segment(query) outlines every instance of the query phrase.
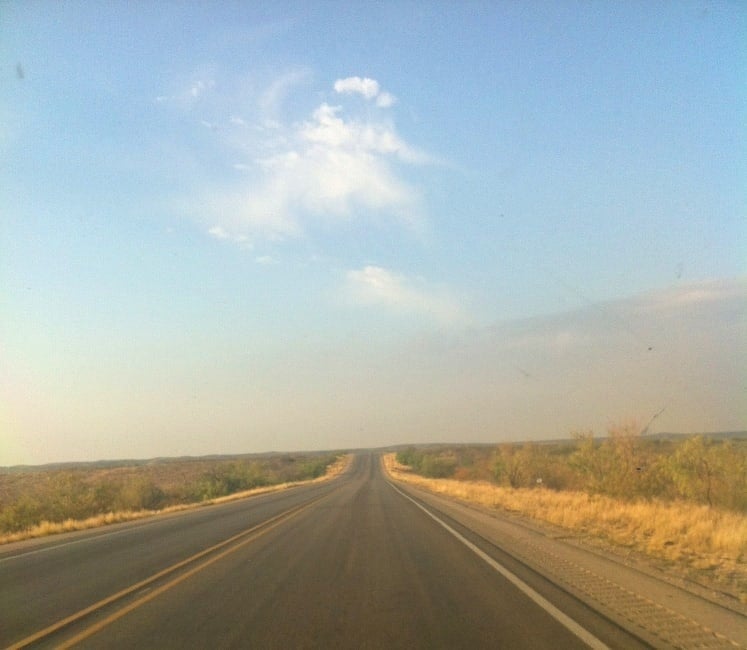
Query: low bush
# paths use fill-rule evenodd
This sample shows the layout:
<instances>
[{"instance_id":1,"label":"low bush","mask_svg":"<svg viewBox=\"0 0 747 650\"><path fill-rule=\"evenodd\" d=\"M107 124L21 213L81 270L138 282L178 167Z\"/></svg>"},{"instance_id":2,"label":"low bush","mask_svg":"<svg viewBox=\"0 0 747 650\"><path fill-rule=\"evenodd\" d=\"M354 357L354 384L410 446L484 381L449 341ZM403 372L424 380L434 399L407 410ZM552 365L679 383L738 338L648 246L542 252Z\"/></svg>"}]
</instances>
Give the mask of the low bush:
<instances>
[{"instance_id":1,"label":"low bush","mask_svg":"<svg viewBox=\"0 0 747 650\"><path fill-rule=\"evenodd\" d=\"M604 495L628 501L641 500L684 501L742 512L747 511L747 439L720 439L699 435L680 438L658 439L642 437L635 423L610 428L605 438L596 438L592 432L573 433L573 442L502 444L495 446L440 448L436 449L411 447L396 454L397 462L410 468L412 472L426 477L489 481L497 485L513 488L537 488L586 492L592 495Z\"/></svg>"},{"instance_id":2,"label":"low bush","mask_svg":"<svg viewBox=\"0 0 747 650\"><path fill-rule=\"evenodd\" d=\"M45 468L0 469L0 535L15 534L47 522L53 527L69 520L81 521L115 513L133 513L151 511L224 497L255 488L318 478L338 459L336 454L308 454L296 456L279 455L256 458L166 460L162 461L125 463L113 467L111 463L87 464L72 468Z\"/></svg>"},{"instance_id":3,"label":"low bush","mask_svg":"<svg viewBox=\"0 0 747 650\"><path fill-rule=\"evenodd\" d=\"M397 454L397 459L401 464L410 466L418 473L424 476L432 478L447 478L453 475L459 463L455 455L449 452L431 451L426 451L418 450L413 447Z\"/></svg>"}]
</instances>

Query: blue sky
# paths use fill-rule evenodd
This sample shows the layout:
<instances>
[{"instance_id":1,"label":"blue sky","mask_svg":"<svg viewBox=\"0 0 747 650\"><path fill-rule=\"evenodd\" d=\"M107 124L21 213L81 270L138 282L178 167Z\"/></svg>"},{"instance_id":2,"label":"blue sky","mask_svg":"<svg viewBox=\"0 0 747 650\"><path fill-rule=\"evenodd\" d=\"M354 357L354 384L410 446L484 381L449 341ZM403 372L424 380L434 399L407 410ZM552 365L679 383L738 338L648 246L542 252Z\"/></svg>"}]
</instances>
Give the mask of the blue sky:
<instances>
[{"instance_id":1,"label":"blue sky","mask_svg":"<svg viewBox=\"0 0 747 650\"><path fill-rule=\"evenodd\" d=\"M534 2L480 3L153 3L1 2L0 7L0 310L0 465L64 460L373 446L403 442L549 439L634 419L644 424L663 408L653 431L747 430L745 337L746 237L747 12L741 3Z\"/></svg>"}]
</instances>

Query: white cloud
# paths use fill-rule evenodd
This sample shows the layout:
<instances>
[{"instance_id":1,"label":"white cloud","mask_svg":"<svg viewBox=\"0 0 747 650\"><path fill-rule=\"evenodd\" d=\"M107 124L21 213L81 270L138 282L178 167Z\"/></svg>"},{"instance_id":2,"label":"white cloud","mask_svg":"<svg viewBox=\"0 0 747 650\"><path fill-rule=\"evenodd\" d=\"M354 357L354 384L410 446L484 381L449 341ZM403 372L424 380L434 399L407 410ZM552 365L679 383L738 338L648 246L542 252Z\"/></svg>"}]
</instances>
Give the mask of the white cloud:
<instances>
[{"instance_id":1,"label":"white cloud","mask_svg":"<svg viewBox=\"0 0 747 650\"><path fill-rule=\"evenodd\" d=\"M664 292L654 292L641 301L638 308L643 311L654 311L669 310L687 305L705 305L737 296L745 293L745 282L721 280L719 281L704 281L675 287Z\"/></svg>"},{"instance_id":2,"label":"white cloud","mask_svg":"<svg viewBox=\"0 0 747 650\"><path fill-rule=\"evenodd\" d=\"M242 234L253 239L260 237L275 240L300 236L313 224L320 221L330 223L341 220L388 218L413 229L421 225L423 212L419 192L400 176L398 164L425 164L429 158L406 143L390 121L346 114L341 107L321 103L307 119L287 125L272 120L272 128L267 127L265 111L261 109L255 128L228 129L223 144L242 151L245 160L233 164L233 168L244 173L231 186L207 188L200 196L183 202L186 210L211 227L220 227L232 241ZM387 94L378 92L378 83L355 77L338 81L335 86L345 92L373 93L386 103L392 101ZM262 97L270 103L290 84L297 83L300 77L286 75L274 83ZM232 124L243 126L245 119L228 118Z\"/></svg>"},{"instance_id":3,"label":"white cloud","mask_svg":"<svg viewBox=\"0 0 747 650\"><path fill-rule=\"evenodd\" d=\"M342 108L329 106L325 102L314 113L312 121L304 124L300 130L301 137L306 141L334 147L368 151L380 154L393 154L408 162L416 162L425 158L420 154L414 151L399 138L392 126L382 123L347 121L338 116Z\"/></svg>"},{"instance_id":4,"label":"white cloud","mask_svg":"<svg viewBox=\"0 0 747 650\"><path fill-rule=\"evenodd\" d=\"M210 78L199 78L181 86L169 94L158 95L154 101L158 104L175 106L184 109L189 109L197 103L210 91L216 86L215 81Z\"/></svg>"},{"instance_id":5,"label":"white cloud","mask_svg":"<svg viewBox=\"0 0 747 650\"><path fill-rule=\"evenodd\" d=\"M706 336L710 321L724 330L729 326L744 320L743 305L747 303L747 282L743 280L712 280L669 288L614 301L590 303L582 309L499 324L491 328L496 347L506 350L547 354L595 356L611 348L634 356L658 354L671 347L676 346L685 338L692 341L701 333Z\"/></svg>"},{"instance_id":6,"label":"white cloud","mask_svg":"<svg viewBox=\"0 0 747 650\"><path fill-rule=\"evenodd\" d=\"M355 302L366 305L382 305L397 311L430 316L441 324L465 324L467 319L459 303L445 290L432 287L422 280L409 278L403 275L379 266L369 265L357 270L351 270L346 273L347 291Z\"/></svg>"},{"instance_id":7,"label":"white cloud","mask_svg":"<svg viewBox=\"0 0 747 650\"><path fill-rule=\"evenodd\" d=\"M376 105L381 108L389 108L396 102L396 98L390 93L385 91L381 91L379 83L374 79L355 76L342 79L338 79L334 84L334 90L339 94L359 94L368 100L375 100Z\"/></svg>"},{"instance_id":8,"label":"white cloud","mask_svg":"<svg viewBox=\"0 0 747 650\"><path fill-rule=\"evenodd\" d=\"M747 324L747 281L725 280L692 284L566 312L498 323L492 326L425 333L421 332L400 344L391 358L395 359L390 381L406 387L410 404L419 400L439 413L424 426L423 440L433 440L432 431L441 431L450 438L457 432L465 439L491 441L568 437L571 431L590 428L602 432L612 423L636 419L643 425L665 408L648 431L693 432L745 429L747 417L744 389L747 372L747 347L741 344ZM713 301L669 301L669 295L688 296L707 286ZM648 311L651 304L668 304L666 309Z\"/></svg>"},{"instance_id":9,"label":"white cloud","mask_svg":"<svg viewBox=\"0 0 747 650\"><path fill-rule=\"evenodd\" d=\"M388 108L392 106L396 102L396 98L391 94L387 92L382 92L377 96L376 101L376 105L382 108Z\"/></svg>"},{"instance_id":10,"label":"white cloud","mask_svg":"<svg viewBox=\"0 0 747 650\"><path fill-rule=\"evenodd\" d=\"M218 240L230 240L237 244L242 248L248 249L252 249L252 244L248 236L244 234L233 234L227 231L222 226L214 226L208 230L208 234Z\"/></svg>"},{"instance_id":11,"label":"white cloud","mask_svg":"<svg viewBox=\"0 0 747 650\"><path fill-rule=\"evenodd\" d=\"M212 80L198 80L193 82L189 90L189 95L194 98L198 98L200 96L208 90L213 88L215 84Z\"/></svg>"},{"instance_id":12,"label":"white cloud","mask_svg":"<svg viewBox=\"0 0 747 650\"><path fill-rule=\"evenodd\" d=\"M259 99L259 105L264 115L264 120L273 120L277 112L285 99L294 87L298 86L310 80L312 74L307 70L302 69L290 71L282 75L272 82L262 93Z\"/></svg>"},{"instance_id":13,"label":"white cloud","mask_svg":"<svg viewBox=\"0 0 747 650\"><path fill-rule=\"evenodd\" d=\"M227 239L231 236L220 226L215 226L208 230L208 234L217 239Z\"/></svg>"},{"instance_id":14,"label":"white cloud","mask_svg":"<svg viewBox=\"0 0 747 650\"><path fill-rule=\"evenodd\" d=\"M334 84L334 89L337 93L344 94L359 94L368 99L374 99L379 93L379 85L377 81L369 78L363 78L356 76L336 80Z\"/></svg>"}]
</instances>

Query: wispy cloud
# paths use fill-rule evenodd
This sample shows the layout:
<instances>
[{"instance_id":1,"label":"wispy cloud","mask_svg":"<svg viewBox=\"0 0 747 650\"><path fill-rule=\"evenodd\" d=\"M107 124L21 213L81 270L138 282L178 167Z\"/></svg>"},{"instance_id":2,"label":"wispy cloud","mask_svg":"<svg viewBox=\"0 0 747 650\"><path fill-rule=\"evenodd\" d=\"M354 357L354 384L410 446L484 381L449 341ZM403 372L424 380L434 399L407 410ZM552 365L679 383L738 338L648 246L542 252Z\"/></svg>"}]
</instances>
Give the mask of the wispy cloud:
<instances>
[{"instance_id":1,"label":"wispy cloud","mask_svg":"<svg viewBox=\"0 0 747 650\"><path fill-rule=\"evenodd\" d=\"M591 354L608 347L613 342L628 353L657 353L673 344L673 338L681 335L685 322L689 328L697 318L701 323L700 328L707 328L707 322L711 317L725 327L729 322L728 314L732 314L735 321L743 317L747 303L747 280L710 280L657 290L616 301L588 303L583 309L495 325L493 329L502 348L564 355L583 353Z\"/></svg>"},{"instance_id":2,"label":"wispy cloud","mask_svg":"<svg viewBox=\"0 0 747 650\"><path fill-rule=\"evenodd\" d=\"M217 239L227 239L231 236L220 226L215 226L208 230L208 234Z\"/></svg>"},{"instance_id":3,"label":"wispy cloud","mask_svg":"<svg viewBox=\"0 0 747 650\"><path fill-rule=\"evenodd\" d=\"M193 106L207 94L215 88L216 84L215 80L209 77L201 77L196 78L167 94L160 95L155 98L155 103L160 104L171 105L183 108L189 108Z\"/></svg>"},{"instance_id":4,"label":"wispy cloud","mask_svg":"<svg viewBox=\"0 0 747 650\"><path fill-rule=\"evenodd\" d=\"M244 248L250 249L252 245L249 239L246 235L235 235L228 232L220 226L214 226L207 231L210 236L219 240L230 240Z\"/></svg>"},{"instance_id":5,"label":"wispy cloud","mask_svg":"<svg viewBox=\"0 0 747 650\"><path fill-rule=\"evenodd\" d=\"M355 303L372 306L383 306L395 311L428 316L442 324L465 324L467 320L465 312L457 300L447 290L433 287L420 278L412 278L379 266L369 265L360 269L350 270L346 273L346 287L348 294Z\"/></svg>"},{"instance_id":6,"label":"wispy cloud","mask_svg":"<svg viewBox=\"0 0 747 650\"><path fill-rule=\"evenodd\" d=\"M215 84L213 80L198 79L192 83L188 91L190 96L194 98L198 98L208 90L213 88Z\"/></svg>"},{"instance_id":7,"label":"wispy cloud","mask_svg":"<svg viewBox=\"0 0 747 650\"><path fill-rule=\"evenodd\" d=\"M423 207L419 191L403 178L400 166L428 163L430 158L400 138L391 119L321 103L306 119L287 124L268 118L268 110L281 102L288 89L306 80L309 74L303 71L282 75L259 96L256 120L230 111L220 130L223 144L234 156L239 153L242 159L233 161L232 167L242 173L228 187L208 187L201 195L183 203L187 210L210 229L220 228L233 241L240 236L250 240L265 238L276 240L301 236L315 223L331 223L361 219L386 219L409 228L418 228L423 222ZM334 88L340 94L358 94L390 107L395 98L380 89L378 82L369 78L352 77L336 81ZM217 122L210 120L208 124L213 128Z\"/></svg>"},{"instance_id":8,"label":"wispy cloud","mask_svg":"<svg viewBox=\"0 0 747 650\"><path fill-rule=\"evenodd\" d=\"M396 101L396 97L388 92L382 92L377 95L376 99L376 103L378 107L384 108L388 108L392 106Z\"/></svg>"},{"instance_id":9,"label":"wispy cloud","mask_svg":"<svg viewBox=\"0 0 747 650\"><path fill-rule=\"evenodd\" d=\"M666 410L656 422L656 430L692 432L744 428L747 416L744 394L747 371L747 348L742 344L747 325L747 281L735 280L695 283L565 312L424 336L421 332L397 350L397 383L412 386L412 400L422 380L431 401L438 399L440 417L451 409L455 426L465 428L464 407L469 404L470 414L480 413L481 427L471 430L481 436L509 435L520 438L565 436L578 427L602 430L611 423L633 417L645 421L666 406ZM706 302L689 299L701 290L710 297Z\"/></svg>"},{"instance_id":10,"label":"wispy cloud","mask_svg":"<svg viewBox=\"0 0 747 650\"><path fill-rule=\"evenodd\" d=\"M352 94L356 93L361 95L367 99L373 99L379 92L379 86L378 82L372 79L355 76L342 79L338 79L334 84L334 89L337 93L346 94Z\"/></svg>"},{"instance_id":11,"label":"wispy cloud","mask_svg":"<svg viewBox=\"0 0 747 650\"><path fill-rule=\"evenodd\" d=\"M304 69L297 69L283 74L273 81L261 94L259 100L259 106L265 122L269 121L274 122L277 118L277 113L288 95L293 89L310 81L312 77L311 71Z\"/></svg>"},{"instance_id":12,"label":"wispy cloud","mask_svg":"<svg viewBox=\"0 0 747 650\"><path fill-rule=\"evenodd\" d=\"M381 90L379 84L376 80L369 78L362 78L358 76L354 76L343 79L338 79L334 85L334 90L340 94L359 94L368 100L375 100L376 105L382 108L389 108L396 102L396 98L388 92Z\"/></svg>"},{"instance_id":13,"label":"wispy cloud","mask_svg":"<svg viewBox=\"0 0 747 650\"><path fill-rule=\"evenodd\" d=\"M656 292L652 293L641 300L638 308L642 311L663 311L675 309L687 305L707 305L740 296L744 298L747 291L747 281L734 281L725 279L717 281L705 281L672 288L664 292Z\"/></svg>"}]
</instances>

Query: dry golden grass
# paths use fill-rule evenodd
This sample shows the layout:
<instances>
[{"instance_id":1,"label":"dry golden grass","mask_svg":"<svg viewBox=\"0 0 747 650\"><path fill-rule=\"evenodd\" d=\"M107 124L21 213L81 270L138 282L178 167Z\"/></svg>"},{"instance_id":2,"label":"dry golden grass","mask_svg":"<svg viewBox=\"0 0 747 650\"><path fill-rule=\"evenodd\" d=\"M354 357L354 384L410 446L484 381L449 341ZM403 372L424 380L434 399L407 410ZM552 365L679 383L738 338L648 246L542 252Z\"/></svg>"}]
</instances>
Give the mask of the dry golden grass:
<instances>
[{"instance_id":1,"label":"dry golden grass","mask_svg":"<svg viewBox=\"0 0 747 650\"><path fill-rule=\"evenodd\" d=\"M11 533L0 536L0 544L3 544L62 533L88 529L152 516L161 511L141 511L132 511L112 512L87 518L82 520L68 519L62 522L55 522L43 521L32 527L16 533Z\"/></svg>"},{"instance_id":2,"label":"dry golden grass","mask_svg":"<svg viewBox=\"0 0 747 650\"><path fill-rule=\"evenodd\" d=\"M424 488L434 493L446 495L491 508L500 509L559 526L580 535L601 538L615 545L635 550L694 572L708 571L720 582L736 589L741 600L747 603L747 515L689 503L647 501L627 502L601 495L590 495L582 492L556 491L540 488L508 488L481 481L460 481L449 479L429 479L418 475L396 461L395 454L385 454L384 459L385 468L393 478Z\"/></svg>"},{"instance_id":3,"label":"dry golden grass","mask_svg":"<svg viewBox=\"0 0 747 650\"><path fill-rule=\"evenodd\" d=\"M326 473L322 476L306 481L291 482L256 488L213 499L195 503L177 505L157 510L144 510L111 512L83 519L68 519L62 522L55 522L43 521L38 524L20 532L0 535L0 544L3 544L68 532L84 530L129 521L211 505L233 501L265 493L277 491L303 484L312 484L330 480L345 471L350 463L352 456L348 454L339 457L336 462L329 466Z\"/></svg>"}]
</instances>

